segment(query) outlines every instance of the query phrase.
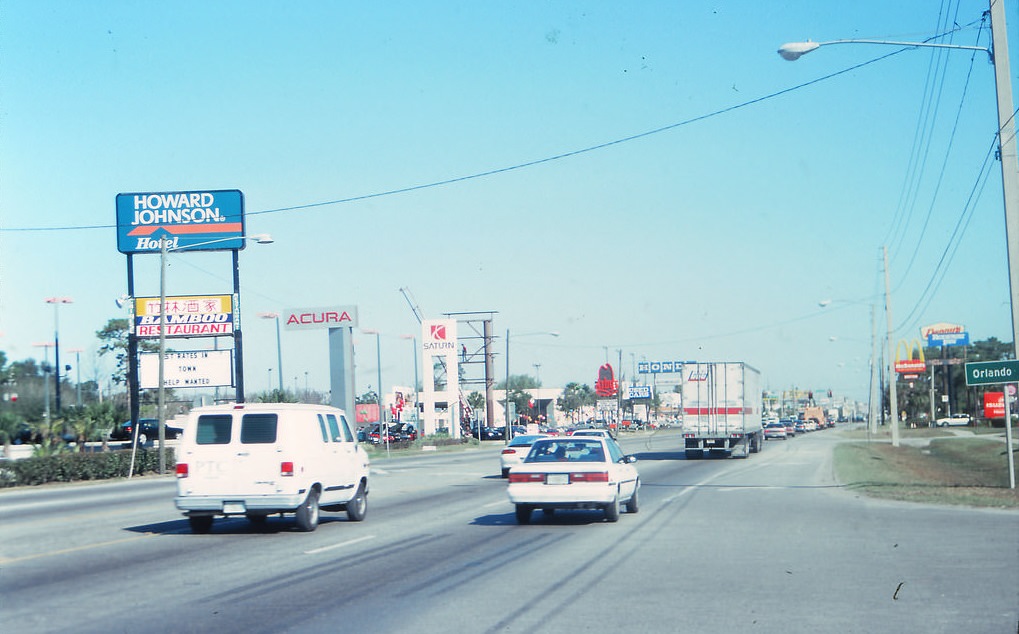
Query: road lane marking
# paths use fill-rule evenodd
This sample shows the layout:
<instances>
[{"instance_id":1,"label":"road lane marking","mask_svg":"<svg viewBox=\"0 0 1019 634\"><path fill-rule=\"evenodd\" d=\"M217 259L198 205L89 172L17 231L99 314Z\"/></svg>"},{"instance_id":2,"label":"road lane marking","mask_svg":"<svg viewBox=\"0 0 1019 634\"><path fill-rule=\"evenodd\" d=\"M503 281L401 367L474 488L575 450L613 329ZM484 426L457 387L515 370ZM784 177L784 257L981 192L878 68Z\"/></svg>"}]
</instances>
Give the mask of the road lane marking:
<instances>
[{"instance_id":1,"label":"road lane marking","mask_svg":"<svg viewBox=\"0 0 1019 634\"><path fill-rule=\"evenodd\" d=\"M304 554L316 554L338 548L352 545L361 542L374 539L375 535L370 535L359 538L315 549L304 551Z\"/></svg>"},{"instance_id":2,"label":"road lane marking","mask_svg":"<svg viewBox=\"0 0 1019 634\"><path fill-rule=\"evenodd\" d=\"M146 533L140 535L121 539L84 545L70 548L46 552L14 558L0 558L0 565L5 565L13 563L17 563L47 557L78 552L95 548L120 544L129 542L154 536L157 533Z\"/></svg>"}]
</instances>

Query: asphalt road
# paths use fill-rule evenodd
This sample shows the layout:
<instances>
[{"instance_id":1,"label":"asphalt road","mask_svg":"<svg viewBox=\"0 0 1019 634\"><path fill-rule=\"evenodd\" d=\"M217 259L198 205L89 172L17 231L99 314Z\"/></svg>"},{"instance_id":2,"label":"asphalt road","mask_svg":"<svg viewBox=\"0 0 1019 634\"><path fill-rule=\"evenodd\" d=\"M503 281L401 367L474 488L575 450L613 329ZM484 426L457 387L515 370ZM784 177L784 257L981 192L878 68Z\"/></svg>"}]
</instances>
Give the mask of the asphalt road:
<instances>
[{"instance_id":1,"label":"asphalt road","mask_svg":"<svg viewBox=\"0 0 1019 634\"><path fill-rule=\"evenodd\" d=\"M786 441L767 441L764 452L745 459L685 461L676 431L623 437L623 448L638 455L642 482L640 512L609 525L598 512L565 512L518 527L498 472L498 446L456 454L425 455L374 462L367 520L352 524L344 514L326 514L315 533L297 533L291 516L271 519L261 532L242 519L217 521L210 535L193 535L172 504L174 484L171 478L146 478L117 483L59 486L0 492L0 627L6 632L677 632L1015 632L1019 626L1019 513L904 504L863 499L836 485L830 463L835 434L825 430Z\"/></svg>"}]
</instances>

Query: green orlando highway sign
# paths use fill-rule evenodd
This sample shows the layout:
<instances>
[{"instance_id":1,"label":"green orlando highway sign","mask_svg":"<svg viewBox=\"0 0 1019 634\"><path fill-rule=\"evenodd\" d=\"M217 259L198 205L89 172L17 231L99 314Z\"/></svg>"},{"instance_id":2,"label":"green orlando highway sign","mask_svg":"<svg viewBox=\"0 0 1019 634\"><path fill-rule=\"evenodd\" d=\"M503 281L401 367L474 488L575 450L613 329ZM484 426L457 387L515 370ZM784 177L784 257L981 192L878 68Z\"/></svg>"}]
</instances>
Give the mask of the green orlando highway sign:
<instances>
[{"instance_id":1,"label":"green orlando highway sign","mask_svg":"<svg viewBox=\"0 0 1019 634\"><path fill-rule=\"evenodd\" d=\"M1019 360L1008 360L1004 361L982 362L965 363L966 382L967 386L997 384L1019 382Z\"/></svg>"}]
</instances>

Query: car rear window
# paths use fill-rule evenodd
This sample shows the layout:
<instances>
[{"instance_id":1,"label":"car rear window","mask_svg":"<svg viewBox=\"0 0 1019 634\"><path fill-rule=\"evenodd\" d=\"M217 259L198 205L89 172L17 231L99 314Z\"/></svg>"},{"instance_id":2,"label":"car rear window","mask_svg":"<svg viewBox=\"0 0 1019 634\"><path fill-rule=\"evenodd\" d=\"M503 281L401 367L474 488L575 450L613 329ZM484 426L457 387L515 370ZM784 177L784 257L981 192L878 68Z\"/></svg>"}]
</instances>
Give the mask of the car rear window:
<instances>
[{"instance_id":1,"label":"car rear window","mask_svg":"<svg viewBox=\"0 0 1019 634\"><path fill-rule=\"evenodd\" d=\"M203 415L199 417L196 428L196 443L199 445L205 445L230 444L232 424L232 416L228 414L219 414L215 415Z\"/></svg>"},{"instance_id":2,"label":"car rear window","mask_svg":"<svg viewBox=\"0 0 1019 634\"><path fill-rule=\"evenodd\" d=\"M562 440L536 442L525 459L526 463L545 462L603 462L606 457L601 443L596 440L584 440L568 437Z\"/></svg>"},{"instance_id":3,"label":"car rear window","mask_svg":"<svg viewBox=\"0 0 1019 634\"><path fill-rule=\"evenodd\" d=\"M242 419L241 426L241 444L267 444L276 442L277 434L277 425L278 419L276 414L270 413L260 413L256 414L245 414Z\"/></svg>"}]
</instances>

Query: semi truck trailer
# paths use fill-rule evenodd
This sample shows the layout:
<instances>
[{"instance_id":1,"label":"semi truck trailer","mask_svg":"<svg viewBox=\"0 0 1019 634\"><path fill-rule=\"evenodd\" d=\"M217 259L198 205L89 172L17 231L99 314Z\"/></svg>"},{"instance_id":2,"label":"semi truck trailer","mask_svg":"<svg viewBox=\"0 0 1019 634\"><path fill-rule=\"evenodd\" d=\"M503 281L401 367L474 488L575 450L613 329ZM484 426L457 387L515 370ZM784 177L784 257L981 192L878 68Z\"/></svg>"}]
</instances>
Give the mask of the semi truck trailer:
<instances>
[{"instance_id":1,"label":"semi truck trailer","mask_svg":"<svg viewBox=\"0 0 1019 634\"><path fill-rule=\"evenodd\" d=\"M691 459L702 458L706 451L744 458L763 449L762 406L762 384L760 372L742 362L685 363L682 374L683 432L686 458Z\"/></svg>"}]
</instances>

